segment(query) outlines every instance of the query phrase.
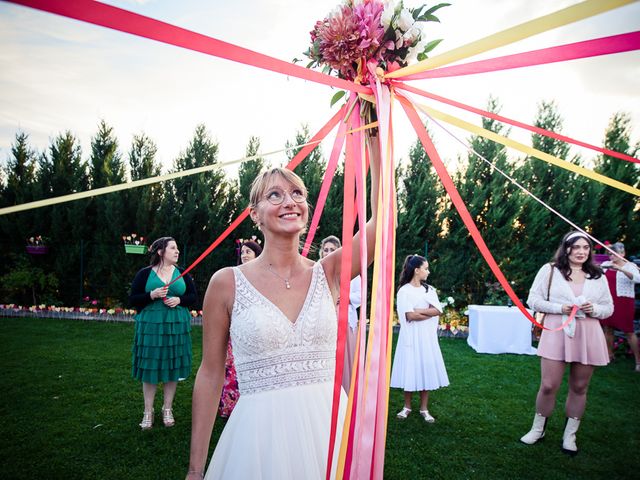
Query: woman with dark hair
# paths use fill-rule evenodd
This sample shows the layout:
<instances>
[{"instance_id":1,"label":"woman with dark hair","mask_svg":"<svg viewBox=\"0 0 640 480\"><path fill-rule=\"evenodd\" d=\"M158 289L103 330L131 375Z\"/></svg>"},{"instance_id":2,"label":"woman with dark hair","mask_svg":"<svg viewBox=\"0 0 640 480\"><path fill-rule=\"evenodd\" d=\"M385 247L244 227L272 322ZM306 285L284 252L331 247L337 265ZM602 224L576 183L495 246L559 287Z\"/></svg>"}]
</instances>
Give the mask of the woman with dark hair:
<instances>
[{"instance_id":1,"label":"woman with dark hair","mask_svg":"<svg viewBox=\"0 0 640 480\"><path fill-rule=\"evenodd\" d=\"M623 242L617 242L610 247L616 254L609 254L610 260L603 262L601 266L605 272L614 304L614 313L609 317L601 320L607 342L608 351L611 361L614 357L613 350L614 329L622 331L625 335L635 359L635 371L640 373L640 351L633 324L635 309L635 283L640 283L640 271L634 263L625 259L625 248Z\"/></svg>"},{"instance_id":2,"label":"woman with dark hair","mask_svg":"<svg viewBox=\"0 0 640 480\"><path fill-rule=\"evenodd\" d=\"M254 259L260 255L262 251L260 244L253 240L247 240L242 243L240 250L240 258L239 264L244 264L249 261Z\"/></svg>"},{"instance_id":3,"label":"woman with dark hair","mask_svg":"<svg viewBox=\"0 0 640 480\"><path fill-rule=\"evenodd\" d=\"M527 302L532 309L546 313L542 335L538 347L538 354L541 358L541 382L536 399L536 409L532 429L520 439L524 444L533 444L544 437L547 420L554 410L557 392L561 385L567 365L569 365L569 390L565 407L567 419L563 436L562 451L571 455L577 454L576 436L585 408L589 383L595 366L606 365L609 361L604 334L598 320L610 316L613 311L613 304L606 279L600 268L593 263L591 241L583 232L575 231L564 236L551 263L544 265L535 277ZM569 323L569 316L574 306L579 307L575 318Z\"/></svg>"},{"instance_id":4,"label":"woman with dark hair","mask_svg":"<svg viewBox=\"0 0 640 480\"><path fill-rule=\"evenodd\" d=\"M158 383L162 382L164 395L162 411L163 424L168 428L175 424L172 407L178 381L186 378L190 375L192 359L191 338L191 316L187 307L196 303L197 297L194 283L189 274L176 280L182 272L177 266L179 252L176 242L172 237L161 237L153 242L149 249L151 257L151 265L140 270L136 275L131 285L130 304L136 308L134 341L132 351L132 377L143 382L144 414L140 427L144 430L152 428L154 419L154 401Z\"/></svg>"},{"instance_id":5,"label":"woman with dark hair","mask_svg":"<svg viewBox=\"0 0 640 480\"><path fill-rule=\"evenodd\" d=\"M231 414L240 396L236 369L234 363L233 351L231 341L229 339L227 350L227 354L225 366L225 378L218 408L218 415L223 418L228 418ZM262 251L262 248L257 241L251 240L247 240L242 243L240 250L240 264L245 264L253 260L259 256Z\"/></svg>"},{"instance_id":6,"label":"woman with dark hair","mask_svg":"<svg viewBox=\"0 0 640 480\"><path fill-rule=\"evenodd\" d=\"M429 391L448 386L449 381L438 341L437 333L439 317L443 310L434 288L426 283L429 273L429 264L424 257L417 255L408 255L405 260L400 278L400 286L397 296L397 310L400 330L393 363L390 387L404 389L404 407L396 416L401 419L407 418L411 411L412 392L420 392L420 414L428 424L436 421L428 409Z\"/></svg>"}]
</instances>

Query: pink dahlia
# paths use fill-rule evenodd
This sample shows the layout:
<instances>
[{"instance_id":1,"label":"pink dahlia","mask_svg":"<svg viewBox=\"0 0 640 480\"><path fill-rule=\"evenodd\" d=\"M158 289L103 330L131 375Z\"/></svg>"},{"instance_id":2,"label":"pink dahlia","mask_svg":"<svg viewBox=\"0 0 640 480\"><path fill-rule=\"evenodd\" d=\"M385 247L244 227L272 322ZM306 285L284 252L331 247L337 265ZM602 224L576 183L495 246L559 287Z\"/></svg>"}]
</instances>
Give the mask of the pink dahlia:
<instances>
[{"instance_id":1,"label":"pink dahlia","mask_svg":"<svg viewBox=\"0 0 640 480\"><path fill-rule=\"evenodd\" d=\"M358 4L354 7L353 12L358 21L359 47L366 59L374 58L378 52L382 43L385 31L381 23L381 17L384 11L384 6L381 1L374 0Z\"/></svg>"},{"instance_id":2,"label":"pink dahlia","mask_svg":"<svg viewBox=\"0 0 640 480\"><path fill-rule=\"evenodd\" d=\"M319 41L319 52L324 63L328 64L332 69L338 70L341 76L348 79L353 79L356 75L355 62L364 55L360 45L360 24L352 9L344 5L339 7L323 21L321 25L316 25L314 31Z\"/></svg>"}]
</instances>

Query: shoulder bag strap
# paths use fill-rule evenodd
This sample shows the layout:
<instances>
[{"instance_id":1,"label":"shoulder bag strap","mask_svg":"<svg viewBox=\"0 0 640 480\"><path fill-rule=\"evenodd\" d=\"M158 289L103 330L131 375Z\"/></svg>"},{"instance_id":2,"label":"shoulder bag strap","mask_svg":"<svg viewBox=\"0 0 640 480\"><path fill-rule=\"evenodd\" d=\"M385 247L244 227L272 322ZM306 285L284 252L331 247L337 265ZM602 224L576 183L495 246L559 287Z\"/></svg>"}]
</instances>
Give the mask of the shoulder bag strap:
<instances>
[{"instance_id":1,"label":"shoulder bag strap","mask_svg":"<svg viewBox=\"0 0 640 480\"><path fill-rule=\"evenodd\" d=\"M550 265L551 269L549 277L547 292L547 296L546 300L549 301L550 293L550 289L552 282L553 275L554 271L554 267L553 263L548 264Z\"/></svg>"}]
</instances>

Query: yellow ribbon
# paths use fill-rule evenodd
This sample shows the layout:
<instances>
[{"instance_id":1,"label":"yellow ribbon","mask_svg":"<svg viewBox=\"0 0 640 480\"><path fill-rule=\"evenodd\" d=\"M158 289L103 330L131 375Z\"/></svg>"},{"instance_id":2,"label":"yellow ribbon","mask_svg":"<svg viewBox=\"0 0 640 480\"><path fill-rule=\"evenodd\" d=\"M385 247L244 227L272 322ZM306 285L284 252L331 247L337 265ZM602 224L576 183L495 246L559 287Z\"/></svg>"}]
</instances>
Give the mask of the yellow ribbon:
<instances>
[{"instance_id":1,"label":"yellow ribbon","mask_svg":"<svg viewBox=\"0 0 640 480\"><path fill-rule=\"evenodd\" d=\"M352 129L346 132L347 134L352 133L354 133L368 129L374 128L378 126L378 123L379 122L375 121L368 124L367 124L355 129Z\"/></svg>"},{"instance_id":2,"label":"yellow ribbon","mask_svg":"<svg viewBox=\"0 0 640 480\"><path fill-rule=\"evenodd\" d=\"M503 145L520 151L530 156L537 158L546 162L608 185L634 195L640 196L640 190L634 187L590 170L561 159L493 132L467 122L463 120L445 113L423 105L414 104L425 113L433 117Z\"/></svg>"},{"instance_id":3,"label":"yellow ribbon","mask_svg":"<svg viewBox=\"0 0 640 480\"><path fill-rule=\"evenodd\" d=\"M0 209L0 215L4 215L73 201L107 194L115 192L139 187L202 173L234 164L257 159L266 156L297 149L309 145L321 142L317 141L289 147L280 150L258 154L238 159L195 168L124 183L75 193L7 207Z\"/></svg>"},{"instance_id":4,"label":"yellow ribbon","mask_svg":"<svg viewBox=\"0 0 640 480\"><path fill-rule=\"evenodd\" d=\"M572 6L504 30L441 54L387 74L384 78L398 78L421 72L451 63L516 42L534 35L565 25L632 3L638 0L588 0Z\"/></svg>"}]
</instances>

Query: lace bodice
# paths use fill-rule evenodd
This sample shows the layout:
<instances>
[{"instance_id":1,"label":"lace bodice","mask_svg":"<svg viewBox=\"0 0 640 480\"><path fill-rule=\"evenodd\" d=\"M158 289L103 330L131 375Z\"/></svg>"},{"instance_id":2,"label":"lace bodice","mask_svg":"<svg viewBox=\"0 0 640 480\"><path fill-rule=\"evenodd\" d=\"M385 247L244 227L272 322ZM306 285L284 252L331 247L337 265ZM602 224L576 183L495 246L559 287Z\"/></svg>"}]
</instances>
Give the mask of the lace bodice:
<instances>
[{"instance_id":1,"label":"lace bodice","mask_svg":"<svg viewBox=\"0 0 640 480\"><path fill-rule=\"evenodd\" d=\"M231 319L230 333L239 387L241 395L305 384L332 381L334 376L337 323L335 307L322 266L317 262L313 268L312 278L303 307L294 324L277 307L257 290L237 267L233 268L235 280L235 297Z\"/></svg>"}]
</instances>

